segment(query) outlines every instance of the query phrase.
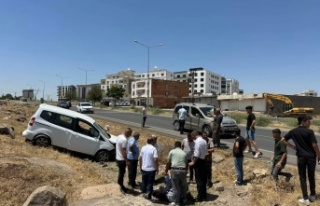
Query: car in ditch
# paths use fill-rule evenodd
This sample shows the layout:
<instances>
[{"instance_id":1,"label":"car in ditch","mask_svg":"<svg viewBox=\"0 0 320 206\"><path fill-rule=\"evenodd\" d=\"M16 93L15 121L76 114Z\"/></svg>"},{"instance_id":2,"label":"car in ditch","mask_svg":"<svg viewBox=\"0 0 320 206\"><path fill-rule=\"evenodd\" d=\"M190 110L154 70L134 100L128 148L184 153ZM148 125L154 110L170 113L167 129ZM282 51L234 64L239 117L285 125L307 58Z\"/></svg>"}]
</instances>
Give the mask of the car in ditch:
<instances>
[{"instance_id":1,"label":"car in ditch","mask_svg":"<svg viewBox=\"0 0 320 206\"><path fill-rule=\"evenodd\" d=\"M115 151L115 144L116 138L110 137L102 127L92 118L86 115L78 113L74 111L61 108L51 105L45 104L41 104L35 113L31 118L28 124L27 129L23 131L22 135L26 138L27 141L31 141L35 145L47 147L51 145L60 148L90 156L98 162L105 162L114 157Z\"/></svg>"},{"instance_id":2,"label":"car in ditch","mask_svg":"<svg viewBox=\"0 0 320 206\"><path fill-rule=\"evenodd\" d=\"M201 132L206 132L211 136L212 136L213 126L214 128L213 119L213 114L212 114L215 107L211 105L204 104L198 103L180 103L176 104L172 115L174 128L175 130L179 130L178 110L183 107L187 110L188 115L185 121L185 125L184 128L188 130L195 130ZM224 114L223 115L223 120L221 124L221 128L220 133L222 135L228 134L232 134L236 128L238 128L236 121L230 117L229 117Z\"/></svg>"}]
</instances>

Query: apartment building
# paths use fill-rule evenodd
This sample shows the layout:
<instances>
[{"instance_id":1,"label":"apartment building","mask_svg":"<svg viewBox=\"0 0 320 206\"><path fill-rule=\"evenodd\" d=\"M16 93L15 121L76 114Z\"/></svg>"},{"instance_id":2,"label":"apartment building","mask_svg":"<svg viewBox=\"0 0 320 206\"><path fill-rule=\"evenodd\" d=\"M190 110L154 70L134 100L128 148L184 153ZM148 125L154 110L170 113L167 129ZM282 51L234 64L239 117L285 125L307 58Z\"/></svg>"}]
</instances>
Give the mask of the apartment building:
<instances>
[{"instance_id":1,"label":"apartment building","mask_svg":"<svg viewBox=\"0 0 320 206\"><path fill-rule=\"evenodd\" d=\"M160 69L155 67L154 69L149 71L149 78L155 79L170 80L174 79L173 78L173 73L165 69ZM143 72L145 73L138 73L134 75L135 80L139 80L146 79L148 78L148 72Z\"/></svg>"},{"instance_id":2,"label":"apartment building","mask_svg":"<svg viewBox=\"0 0 320 206\"><path fill-rule=\"evenodd\" d=\"M76 88L76 96L79 102L80 101L86 101L87 99L88 92L91 90L92 86L100 86L100 84L89 84L87 85L77 85Z\"/></svg>"},{"instance_id":3,"label":"apartment building","mask_svg":"<svg viewBox=\"0 0 320 206\"><path fill-rule=\"evenodd\" d=\"M201 68L195 68L189 69L188 76L190 80L189 87L189 94L190 96L195 95L203 95L216 94L220 94L221 92L221 82L222 76L213 72L206 70L205 69L200 67Z\"/></svg>"},{"instance_id":4,"label":"apartment building","mask_svg":"<svg viewBox=\"0 0 320 206\"><path fill-rule=\"evenodd\" d=\"M238 80L234 79L227 79L224 77L222 77L221 80L221 94L224 94L231 95L235 93L240 94L241 92L241 90L239 88L239 84Z\"/></svg>"},{"instance_id":5,"label":"apartment building","mask_svg":"<svg viewBox=\"0 0 320 206\"><path fill-rule=\"evenodd\" d=\"M57 94L58 98L70 98L70 93L73 97L73 93L74 95L76 94L76 90L77 90L76 86L72 85L68 85L70 86L58 86L57 89Z\"/></svg>"},{"instance_id":6,"label":"apartment building","mask_svg":"<svg viewBox=\"0 0 320 206\"><path fill-rule=\"evenodd\" d=\"M178 72L173 72L173 80L183 82L188 82L189 80L188 71L180 71Z\"/></svg>"},{"instance_id":7,"label":"apartment building","mask_svg":"<svg viewBox=\"0 0 320 206\"><path fill-rule=\"evenodd\" d=\"M124 90L125 88L124 98L127 99L131 98L131 84L134 80L134 77L135 71L130 69L126 69L115 74L111 74L106 76L106 78L101 80L101 88L103 91L103 97L106 98L106 93L109 88L113 85L117 86L121 86Z\"/></svg>"}]
</instances>

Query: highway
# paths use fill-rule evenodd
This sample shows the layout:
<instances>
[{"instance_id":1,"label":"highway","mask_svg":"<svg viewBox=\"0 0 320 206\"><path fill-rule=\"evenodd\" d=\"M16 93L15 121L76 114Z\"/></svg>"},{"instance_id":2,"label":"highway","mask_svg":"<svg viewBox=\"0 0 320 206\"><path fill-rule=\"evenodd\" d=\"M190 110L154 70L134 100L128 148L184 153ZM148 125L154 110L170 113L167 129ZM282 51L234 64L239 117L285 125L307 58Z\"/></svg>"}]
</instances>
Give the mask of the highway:
<instances>
[{"instance_id":1,"label":"highway","mask_svg":"<svg viewBox=\"0 0 320 206\"><path fill-rule=\"evenodd\" d=\"M90 116L124 124L130 126L141 127L141 114L125 112L121 111L117 111L98 109L95 108L95 114L91 115ZM180 140L186 137L186 135L180 135L178 131L173 130L172 120L170 117L166 117L154 115L148 115L146 123L146 129L154 132L160 135L164 135L175 138L180 139ZM275 128L265 128L257 127L256 132L256 141L259 147L259 150L263 153L263 157L270 158L273 154L274 142L271 131L271 130ZM233 141L234 143L234 138L230 136L226 136L221 138L221 143L228 147L232 147ZM295 164L296 162L295 152L290 148L288 148L288 163ZM244 125L239 125L239 127L243 136L245 135L245 129ZM287 130L282 130L282 135L286 134ZM320 139L318 135L317 137L318 141Z\"/></svg>"}]
</instances>

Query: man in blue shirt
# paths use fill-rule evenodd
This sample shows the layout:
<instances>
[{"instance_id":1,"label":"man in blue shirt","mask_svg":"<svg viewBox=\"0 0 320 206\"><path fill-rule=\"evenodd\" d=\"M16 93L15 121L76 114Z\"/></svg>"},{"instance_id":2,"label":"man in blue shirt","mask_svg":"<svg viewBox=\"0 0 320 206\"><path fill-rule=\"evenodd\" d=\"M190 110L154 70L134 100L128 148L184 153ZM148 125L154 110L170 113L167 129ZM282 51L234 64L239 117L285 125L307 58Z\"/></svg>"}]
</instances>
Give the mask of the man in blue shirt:
<instances>
[{"instance_id":1,"label":"man in blue shirt","mask_svg":"<svg viewBox=\"0 0 320 206\"><path fill-rule=\"evenodd\" d=\"M136 181L137 171L137 167L139 156L139 149L138 140L140 136L140 133L138 132L134 132L132 137L128 140L127 149L127 159L129 160L128 173L129 185L133 188L137 186Z\"/></svg>"}]
</instances>

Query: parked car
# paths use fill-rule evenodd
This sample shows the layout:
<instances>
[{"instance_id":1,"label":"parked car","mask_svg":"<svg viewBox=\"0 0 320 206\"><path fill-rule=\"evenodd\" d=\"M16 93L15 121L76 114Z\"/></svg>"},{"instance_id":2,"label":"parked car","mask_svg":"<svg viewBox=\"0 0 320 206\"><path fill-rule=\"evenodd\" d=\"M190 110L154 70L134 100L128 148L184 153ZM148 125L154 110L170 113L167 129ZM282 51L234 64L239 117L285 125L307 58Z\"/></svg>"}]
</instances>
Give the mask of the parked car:
<instances>
[{"instance_id":1,"label":"parked car","mask_svg":"<svg viewBox=\"0 0 320 206\"><path fill-rule=\"evenodd\" d=\"M22 135L29 141L31 141L36 145L45 147L50 145L91 156L95 160L99 162L103 162L107 161L114 156L115 150L115 138L111 139L104 129L93 119L86 115L77 113L75 111L63 109L58 107L46 104L41 104L29 121L27 129L23 131Z\"/></svg>"},{"instance_id":2,"label":"parked car","mask_svg":"<svg viewBox=\"0 0 320 206\"><path fill-rule=\"evenodd\" d=\"M87 102L80 102L76 107L77 112L83 113L87 112L88 113L94 113L93 107L91 103Z\"/></svg>"},{"instance_id":3,"label":"parked car","mask_svg":"<svg viewBox=\"0 0 320 206\"><path fill-rule=\"evenodd\" d=\"M176 104L174 109L172 119L173 117L173 121L174 129L179 131L178 110L183 106L187 111L188 116L186 119L184 128L190 130L196 130L200 132L207 132L210 136L212 135L213 127L214 126L212 121L213 121L212 111L214 110L214 106L209 105L205 104L195 103L178 103L180 104ZM237 128L237 124L235 120L223 114L223 120L221 124L221 130L220 134L230 134L234 132L235 128Z\"/></svg>"}]
</instances>

